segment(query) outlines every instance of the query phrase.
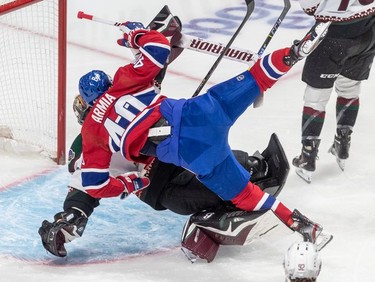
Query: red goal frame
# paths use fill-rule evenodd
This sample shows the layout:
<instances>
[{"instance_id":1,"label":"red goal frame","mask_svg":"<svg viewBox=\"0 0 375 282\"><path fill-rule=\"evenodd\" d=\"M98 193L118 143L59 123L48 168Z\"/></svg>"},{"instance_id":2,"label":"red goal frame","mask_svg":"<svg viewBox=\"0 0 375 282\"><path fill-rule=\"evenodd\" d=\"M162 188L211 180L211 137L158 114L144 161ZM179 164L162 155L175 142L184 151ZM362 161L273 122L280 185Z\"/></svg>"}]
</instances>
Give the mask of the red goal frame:
<instances>
[{"instance_id":1,"label":"red goal frame","mask_svg":"<svg viewBox=\"0 0 375 282\"><path fill-rule=\"evenodd\" d=\"M13 11L35 3L43 1L44 0L15 0L5 4L1 5L0 8L0 15L2 15Z\"/></svg>"}]
</instances>

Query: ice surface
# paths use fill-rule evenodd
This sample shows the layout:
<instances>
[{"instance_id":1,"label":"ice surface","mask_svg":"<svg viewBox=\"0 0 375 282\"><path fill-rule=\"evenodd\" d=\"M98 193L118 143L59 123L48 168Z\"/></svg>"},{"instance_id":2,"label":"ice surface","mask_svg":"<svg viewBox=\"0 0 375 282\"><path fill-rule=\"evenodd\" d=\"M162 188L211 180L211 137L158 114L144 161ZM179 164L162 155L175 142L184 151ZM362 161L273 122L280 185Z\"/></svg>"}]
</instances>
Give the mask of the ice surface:
<instances>
[{"instance_id":1,"label":"ice surface","mask_svg":"<svg viewBox=\"0 0 375 282\"><path fill-rule=\"evenodd\" d=\"M212 264L201 261L190 264L179 249L179 238L185 218L168 212L155 212L134 198L125 200L107 199L95 212L82 238L67 246L69 253L68 259L58 259L45 253L36 230L43 219L52 220L54 213L61 210L69 177L65 167L57 167L50 161L33 154L10 154L0 151L0 281L8 282L81 281L242 281L271 282L284 281L282 262L287 247L300 238L294 234L275 234L245 247L223 246ZM372 123L375 119L373 90L375 83L372 73L371 79L363 84L360 111L352 138L351 154L344 172L340 170L333 156L327 153L333 139L335 128L335 92L328 105L317 169L311 184L304 183L291 169L287 184L278 198L291 208L297 208L312 219L322 224L326 230L334 234L334 239L322 252L323 267L318 282L371 282L375 274L371 255L375 252L374 172L374 132ZM239 23L243 10L242 1L177 1L145 0L141 2L82 0L68 2L68 83L67 87L68 129L68 145L80 130L70 106L77 91L77 82L80 76L92 69L102 69L112 74L119 66L130 62L131 56L129 51L116 45L116 39L121 36L117 29L99 24L76 19L79 10L117 21L133 20L148 23L164 4L168 4L173 13L180 16L186 33L193 34L199 26L198 36L206 36L212 41L227 42ZM277 133L289 159L300 153L300 130L304 85L300 80L300 73L303 63L300 63L272 89L266 93L264 104L261 108L251 108L237 121L230 134L231 147L252 153L265 147L272 132ZM164 93L172 97L190 97L216 58L187 50L171 65L163 87ZM258 51L280 10L283 1L256 1L256 12L232 45ZM266 52L290 45L293 39L301 37L307 30L312 21L300 12L297 1L292 1L292 8ZM223 60L205 88L244 70L246 65Z\"/></svg>"}]
</instances>

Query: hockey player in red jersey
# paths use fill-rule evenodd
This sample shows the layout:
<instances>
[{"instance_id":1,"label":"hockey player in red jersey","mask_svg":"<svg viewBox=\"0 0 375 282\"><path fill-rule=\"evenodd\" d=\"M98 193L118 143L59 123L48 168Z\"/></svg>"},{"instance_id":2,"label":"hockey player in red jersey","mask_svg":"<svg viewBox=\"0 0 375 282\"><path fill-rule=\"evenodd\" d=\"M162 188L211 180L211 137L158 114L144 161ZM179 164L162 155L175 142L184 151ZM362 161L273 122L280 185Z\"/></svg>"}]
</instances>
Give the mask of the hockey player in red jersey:
<instances>
[{"instance_id":1,"label":"hockey player in red jersey","mask_svg":"<svg viewBox=\"0 0 375 282\"><path fill-rule=\"evenodd\" d=\"M148 164L156 155L159 160L179 166L194 172L200 181L224 200L230 201L238 208L249 211L272 209L277 216L288 226L303 235L305 240L314 242L321 231L322 227L310 221L296 210L292 212L280 202L249 181L249 173L236 161L228 144L228 132L231 126L253 101L259 95L269 88L298 61L310 53L321 40L326 26L322 24L315 26L301 42L289 48L278 50L260 60L250 69L227 81L212 87L208 92L193 99L174 100L156 93L151 82L166 62L170 49L169 41L160 33L145 29L138 23L125 23L124 28L124 38L119 43L127 47L139 50L139 55L135 62L120 68L115 74L112 85L108 91L95 97L81 89L81 94L86 102L94 104L82 126L83 150L82 175L82 185L88 194L95 198L114 197L129 193L147 186L149 182L147 178L122 176L111 177L108 170L112 153L120 151L127 160ZM84 76L82 81L99 78Z\"/></svg>"},{"instance_id":2,"label":"hockey player in red jersey","mask_svg":"<svg viewBox=\"0 0 375 282\"><path fill-rule=\"evenodd\" d=\"M198 181L194 174L180 167L162 162L155 158L146 168L142 165L124 159L118 151L112 154L109 170L110 175L115 176L120 174L145 175L150 179L150 186L137 192L137 197L155 210L163 210L168 209L178 214L187 215L208 210L212 213L218 214L221 219L216 222L223 223L223 217L227 215L228 220L232 220L231 213L238 210L233 207L230 202L224 201ZM83 235L87 221L100 203L100 199L92 197L84 192L81 182L82 137L80 133L72 144L69 153L68 171L72 174L67 195L63 204L64 210L55 214L53 223L45 219L38 231L42 239L42 243L46 250L55 255L62 257L67 255L65 244ZM250 156L245 152L237 150L233 152L238 161L251 175L250 180L263 190L276 197L281 191L285 183L289 170L289 165L282 147L278 140L277 136L273 134L267 147L261 154L258 150L254 155ZM83 99L81 95L77 95L73 104L73 110L77 117L78 122L81 126L91 108ZM111 84L111 79L104 73L100 71L92 71L92 76L103 78L91 82L91 88L94 92L108 90ZM247 220L251 220L253 228L257 225L257 230L261 229L256 223L261 221L265 213L242 212L241 217L245 226ZM189 250L194 246L202 244L198 242L186 243L184 238L181 243ZM270 229L275 230L275 225L263 225L262 234ZM213 252L207 257L200 251L202 257L210 261L215 257ZM219 248L219 243L211 242L206 242L212 244L211 251L214 247ZM211 216L210 226L216 226L216 223ZM162 78L158 74L157 81L159 88ZM242 232L240 236L235 233L228 235L244 237ZM252 229L246 228L247 233ZM239 243L232 240L233 244ZM276 219L278 225L280 221Z\"/></svg>"},{"instance_id":3,"label":"hockey player in red jersey","mask_svg":"<svg viewBox=\"0 0 375 282\"><path fill-rule=\"evenodd\" d=\"M240 211L242 220L241 225L246 227L242 232L238 233L239 224L235 223L238 229L226 235L241 238L237 240L229 240L233 245L244 244L243 238L248 238L246 242L252 241L252 238L266 234L282 223L270 212L245 212L235 208L230 202L224 201L200 182L193 173L172 164L164 163L155 158L146 168L141 164L137 164L122 158L120 151L114 153L111 157L109 172L112 177L122 174L138 176L143 175L150 179L150 184L147 188L137 192L137 197L155 210L163 210L168 209L178 214L187 215L193 214L187 224L195 224L197 216L206 211L216 215L211 217L208 226L212 227L211 232L219 225L225 227ZM68 255L64 244L82 236L87 222L93 212L100 204L100 199L92 197L84 192L81 181L82 137L80 133L72 144L69 153L68 169L72 175L69 186L69 190L63 204L64 210L55 214L53 223L45 219L38 231L45 249L54 255L62 257ZM267 148L261 153L257 151L251 157L245 152L237 150L232 151L238 161L250 174L250 181L257 185L263 190L275 197L280 193L285 183L289 170L289 165L283 149L277 138L276 134L272 134ZM112 78L101 71L94 70L90 72L90 80L81 80L79 85L87 95L86 99L88 103L78 94L74 100L73 110L77 118L78 123L82 125L93 104L89 97L95 97L107 91L112 85ZM181 241L186 252L191 251L189 258L197 254L208 261L213 260L221 242L211 241L204 237L205 243L201 244L201 237L194 236L199 240L189 241L190 233L185 233ZM160 91L165 72L165 66L154 81L156 93ZM265 225L263 218L272 215L277 223L270 224L270 219ZM209 254L201 251L208 247L211 251ZM260 235L255 236L253 229L260 231ZM203 235L206 231L200 230L199 234ZM167 62L171 63L171 57ZM247 227L251 223L252 228ZM194 232L198 232L195 227Z\"/></svg>"}]
</instances>

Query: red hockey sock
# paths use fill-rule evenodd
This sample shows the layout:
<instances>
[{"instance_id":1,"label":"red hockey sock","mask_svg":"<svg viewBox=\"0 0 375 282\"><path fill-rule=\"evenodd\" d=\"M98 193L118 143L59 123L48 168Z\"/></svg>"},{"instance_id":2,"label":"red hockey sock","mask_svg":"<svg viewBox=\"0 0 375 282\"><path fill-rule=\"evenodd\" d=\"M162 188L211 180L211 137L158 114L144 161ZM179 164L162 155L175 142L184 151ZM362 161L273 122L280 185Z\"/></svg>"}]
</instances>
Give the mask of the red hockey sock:
<instances>
[{"instance_id":1,"label":"red hockey sock","mask_svg":"<svg viewBox=\"0 0 375 282\"><path fill-rule=\"evenodd\" d=\"M235 198L231 199L232 203L242 210L251 211L255 210L257 206L262 199L265 194L258 186L250 182L248 182L247 186L242 190L240 194L238 194Z\"/></svg>"},{"instance_id":2,"label":"red hockey sock","mask_svg":"<svg viewBox=\"0 0 375 282\"><path fill-rule=\"evenodd\" d=\"M294 223L291 217L292 213L288 208L274 197L264 192L256 185L250 182L248 182L247 186L237 196L231 200L233 204L237 207L243 210L249 211L266 210L272 209L277 217L288 226Z\"/></svg>"},{"instance_id":3,"label":"red hockey sock","mask_svg":"<svg viewBox=\"0 0 375 282\"><path fill-rule=\"evenodd\" d=\"M257 82L262 92L263 92L272 87L277 81L281 77L291 69L291 66L287 66L282 59L289 54L291 48L285 48L277 50L257 61L253 67L249 70L252 75Z\"/></svg>"}]
</instances>

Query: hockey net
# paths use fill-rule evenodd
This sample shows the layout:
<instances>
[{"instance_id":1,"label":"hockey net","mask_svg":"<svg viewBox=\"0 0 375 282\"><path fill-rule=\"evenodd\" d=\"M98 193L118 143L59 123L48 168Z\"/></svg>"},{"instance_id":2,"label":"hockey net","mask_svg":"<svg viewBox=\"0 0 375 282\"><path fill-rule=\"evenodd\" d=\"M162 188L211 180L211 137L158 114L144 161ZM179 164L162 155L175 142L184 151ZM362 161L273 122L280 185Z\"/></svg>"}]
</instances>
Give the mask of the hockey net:
<instances>
[{"instance_id":1,"label":"hockey net","mask_svg":"<svg viewBox=\"0 0 375 282\"><path fill-rule=\"evenodd\" d=\"M66 0L39 0L35 1L27 0L0 0L0 132L0 149L10 150L19 152L36 151L43 153L54 159L60 164L65 164L65 95L66 89L65 85L66 75Z\"/></svg>"}]
</instances>

